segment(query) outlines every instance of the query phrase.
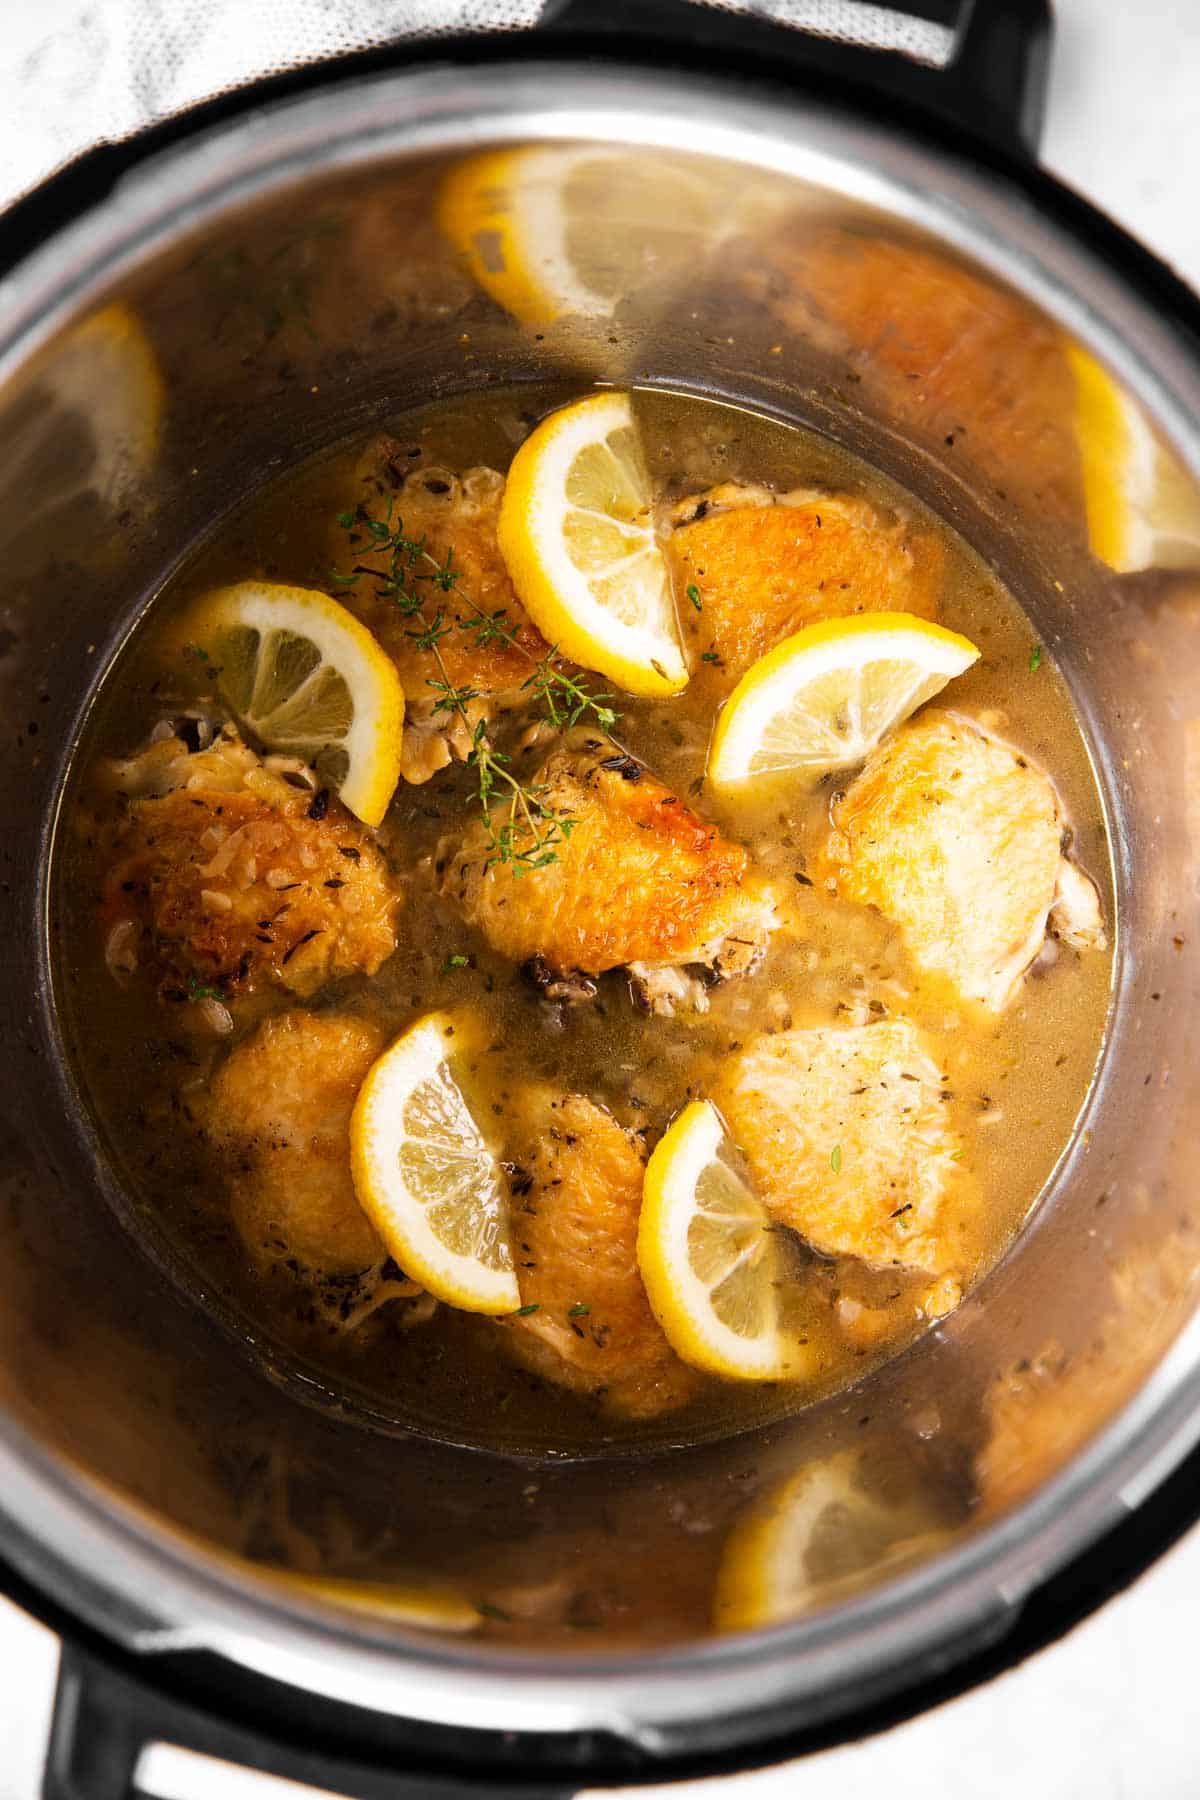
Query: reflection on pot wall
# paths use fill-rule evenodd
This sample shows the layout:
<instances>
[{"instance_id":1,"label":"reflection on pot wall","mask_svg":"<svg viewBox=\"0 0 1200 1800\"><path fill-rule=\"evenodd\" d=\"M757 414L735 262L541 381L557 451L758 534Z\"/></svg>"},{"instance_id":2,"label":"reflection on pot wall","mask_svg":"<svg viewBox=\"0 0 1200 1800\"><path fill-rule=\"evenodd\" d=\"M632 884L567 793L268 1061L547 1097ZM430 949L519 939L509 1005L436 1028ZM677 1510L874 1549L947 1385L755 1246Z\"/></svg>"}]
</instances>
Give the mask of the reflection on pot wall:
<instances>
[{"instance_id":1,"label":"reflection on pot wall","mask_svg":"<svg viewBox=\"0 0 1200 1800\"><path fill-rule=\"evenodd\" d=\"M276 1569L392 1585L380 1616L575 1650L676 1640L783 1619L910 1567L1023 1497L1074 1453L1146 1376L1189 1312L1199 1244L1190 1191L1196 1123L1199 717L1193 716L1200 609L1200 501L1132 401L1050 322L951 253L817 190L694 157L561 145L359 172L228 218L159 259L61 334L2 398L3 688L6 710L2 852L12 928L2 978L16 1077L4 1140L2 1385L13 1414L78 1465L191 1534ZM269 1343L248 1347L195 1310L152 1226L95 1171L57 1067L34 894L67 741L107 654L170 569L239 497L315 450L423 401L510 383L559 381L679 386L772 412L828 433L900 480L952 522L1010 584L1065 674L1090 732L1111 811L1120 905L1120 974L1109 1051L1081 1134L1023 1239L964 1304L898 1361L808 1412L729 1442L597 1466L492 1459L342 1418Z\"/></svg>"}]
</instances>

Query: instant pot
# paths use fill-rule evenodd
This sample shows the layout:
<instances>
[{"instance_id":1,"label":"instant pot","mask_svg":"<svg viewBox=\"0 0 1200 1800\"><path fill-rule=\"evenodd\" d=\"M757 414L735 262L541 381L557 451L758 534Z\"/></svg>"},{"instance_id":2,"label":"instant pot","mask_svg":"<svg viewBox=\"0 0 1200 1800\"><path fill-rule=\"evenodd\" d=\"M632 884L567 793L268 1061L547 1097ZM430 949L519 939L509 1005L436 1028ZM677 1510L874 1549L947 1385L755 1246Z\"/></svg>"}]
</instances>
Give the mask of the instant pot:
<instances>
[{"instance_id":1,"label":"instant pot","mask_svg":"<svg viewBox=\"0 0 1200 1800\"><path fill-rule=\"evenodd\" d=\"M558 1793L771 1761L925 1705L1064 1629L1192 1520L1196 1465L1175 1472L1200 1434L1200 1327L1191 1314L1200 1240L1193 1199L1199 1130L1200 586L1185 568L1109 567L1097 556L1072 428L1069 371L1081 348L1107 373L1125 429L1185 487L1200 477L1200 308L1166 268L1035 165L1051 20L1040 0L977 0L957 18L925 5L914 57L683 0L568 0L533 29L415 40L241 90L71 166L0 219L0 424L10 466L0 477L4 937L0 989L8 1068L0 1117L0 1503L7 1590L64 1637L45 1794L103 1800L131 1795L142 1746L164 1740L356 1796ZM847 1393L728 1441L588 1459L460 1446L374 1418L203 1293L122 1183L62 1051L50 854L60 795L98 676L144 606L213 521L275 474L376 419L431 398L548 379L680 387L802 422L851 446L936 507L1008 582L1072 688L1107 809L1116 891L1117 968L1105 1047L1079 1130L1018 1242L954 1313ZM724 1542L798 1470L853 1447L963 1497L914 1560L880 1565L753 1630L718 1629L711 1594ZM605 151L613 178L717 197L607 238L584 299L538 310L489 279L489 242L454 243L438 200L467 158L530 148ZM987 1503L971 1487L998 1381L1035 1382L1040 1456ZM804 246L890 258L895 305L883 321L828 303ZM576 1581L629 1588L630 1629L540 1626L536 1597ZM459 1597L422 1617L320 1585L329 1576ZM133 321L147 351L128 404L114 404L108 343ZM499 1586L533 1598L519 1634L469 1599ZM1036 380L1014 380L1004 345L1044 346Z\"/></svg>"}]
</instances>

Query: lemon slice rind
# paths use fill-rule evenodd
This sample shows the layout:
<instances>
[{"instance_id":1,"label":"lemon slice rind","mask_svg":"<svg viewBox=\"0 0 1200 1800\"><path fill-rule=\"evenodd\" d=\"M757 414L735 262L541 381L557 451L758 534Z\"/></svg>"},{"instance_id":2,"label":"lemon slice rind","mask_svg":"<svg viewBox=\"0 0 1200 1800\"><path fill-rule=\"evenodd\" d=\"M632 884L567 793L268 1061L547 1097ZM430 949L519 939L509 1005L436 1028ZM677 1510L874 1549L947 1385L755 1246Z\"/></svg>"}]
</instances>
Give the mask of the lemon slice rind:
<instances>
[{"instance_id":1,"label":"lemon slice rind","mask_svg":"<svg viewBox=\"0 0 1200 1800\"><path fill-rule=\"evenodd\" d=\"M980 651L963 636L909 614L874 613L815 623L792 635L754 663L739 682L719 715L710 750L706 778L718 790L737 790L756 779L804 770L814 775L861 763L883 736L977 661Z\"/></svg>"},{"instance_id":2,"label":"lemon slice rind","mask_svg":"<svg viewBox=\"0 0 1200 1800\"><path fill-rule=\"evenodd\" d=\"M638 1264L652 1309L675 1352L690 1365L730 1378L752 1381L796 1379L808 1370L803 1347L781 1334L778 1319L776 1258L768 1213L754 1195L719 1156L724 1136L722 1120L710 1101L695 1101L683 1110L656 1147L647 1165L638 1237ZM759 1326L752 1336L734 1329L718 1311L717 1296L725 1289L736 1312L736 1294L726 1286L731 1280L753 1286L752 1299ZM718 1177L707 1206L701 1190L706 1174ZM710 1263L704 1274L695 1266L701 1259ZM699 1246L693 1235L693 1224L701 1226Z\"/></svg>"},{"instance_id":3,"label":"lemon slice rind","mask_svg":"<svg viewBox=\"0 0 1200 1800\"><path fill-rule=\"evenodd\" d=\"M351 1166L357 1198L397 1263L435 1297L460 1310L496 1315L514 1312L521 1304L507 1233L507 1201L498 1168L448 1067L459 1026L446 1014L432 1014L416 1023L376 1060L361 1087L351 1119ZM445 1239L447 1230L461 1237L466 1228L469 1248L455 1248Z\"/></svg>"},{"instance_id":4,"label":"lemon slice rind","mask_svg":"<svg viewBox=\"0 0 1200 1800\"><path fill-rule=\"evenodd\" d=\"M688 683L688 670L679 636L668 568L654 528L650 492L628 394L605 390L549 415L520 447L509 471L498 523L498 541L518 597L545 638L580 666L594 669L630 693L656 698L677 693Z\"/></svg>"},{"instance_id":5,"label":"lemon slice rind","mask_svg":"<svg viewBox=\"0 0 1200 1800\"><path fill-rule=\"evenodd\" d=\"M264 1569L264 1565L238 1559L253 1577L303 1599L311 1599L391 1624L464 1636L480 1629L484 1621L479 1609L454 1589L341 1576L313 1575Z\"/></svg>"},{"instance_id":6,"label":"lemon slice rind","mask_svg":"<svg viewBox=\"0 0 1200 1800\"><path fill-rule=\"evenodd\" d=\"M344 759L345 771L339 783L339 796L351 812L371 826L381 823L399 778L405 697L394 665L368 630L347 609L321 591L248 580L206 595L189 622L192 635L212 658L220 688L241 722L268 750L295 754L310 761L333 749ZM298 660L293 684L275 679L276 654L296 657L296 647L307 644L317 654Z\"/></svg>"},{"instance_id":7,"label":"lemon slice rind","mask_svg":"<svg viewBox=\"0 0 1200 1800\"><path fill-rule=\"evenodd\" d=\"M185 1538L227 1568L232 1578L257 1583L280 1594L369 1615L382 1623L459 1635L482 1629L487 1614L459 1588L398 1569L395 1577L306 1572L269 1563L236 1551L216 1548L208 1539L184 1530Z\"/></svg>"}]
</instances>

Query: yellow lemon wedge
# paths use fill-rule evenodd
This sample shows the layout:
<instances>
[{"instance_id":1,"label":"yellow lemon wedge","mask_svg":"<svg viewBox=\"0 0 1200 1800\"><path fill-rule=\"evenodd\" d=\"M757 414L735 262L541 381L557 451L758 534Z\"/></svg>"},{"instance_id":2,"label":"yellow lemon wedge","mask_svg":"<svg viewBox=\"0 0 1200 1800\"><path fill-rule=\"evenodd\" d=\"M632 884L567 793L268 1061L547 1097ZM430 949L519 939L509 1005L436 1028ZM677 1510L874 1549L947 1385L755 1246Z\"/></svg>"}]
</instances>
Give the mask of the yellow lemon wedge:
<instances>
[{"instance_id":1,"label":"yellow lemon wedge","mask_svg":"<svg viewBox=\"0 0 1200 1800\"><path fill-rule=\"evenodd\" d=\"M372 1066L359 1093L351 1119L351 1166L357 1198L396 1262L435 1297L463 1311L500 1315L517 1310L521 1303L508 1231L508 1197L499 1165L486 1143L453 1072L465 1026L449 1014L430 1014L411 1027Z\"/></svg>"},{"instance_id":2,"label":"yellow lemon wedge","mask_svg":"<svg viewBox=\"0 0 1200 1800\"><path fill-rule=\"evenodd\" d=\"M725 1135L721 1118L710 1101L696 1101L678 1116L653 1152L646 1169L638 1236L638 1267L653 1311L675 1352L688 1364L725 1377L750 1381L798 1380L812 1367L805 1347L781 1329L779 1311L780 1262L776 1239L766 1209L721 1153Z\"/></svg>"},{"instance_id":3,"label":"yellow lemon wedge","mask_svg":"<svg viewBox=\"0 0 1200 1800\"><path fill-rule=\"evenodd\" d=\"M1081 457L1089 544L1094 554L1119 574L1154 568L1200 568L1200 490L1155 433L1141 408L1097 360L1074 344L1067 349L1076 387L1075 434Z\"/></svg>"},{"instance_id":4,"label":"yellow lemon wedge","mask_svg":"<svg viewBox=\"0 0 1200 1800\"><path fill-rule=\"evenodd\" d=\"M737 791L756 779L804 772L813 777L862 762L884 735L971 666L981 653L966 637L905 613L872 613L815 623L792 635L754 663L739 682L718 717L709 753L707 780L717 791Z\"/></svg>"},{"instance_id":5,"label":"yellow lemon wedge","mask_svg":"<svg viewBox=\"0 0 1200 1800\"><path fill-rule=\"evenodd\" d=\"M517 595L544 637L574 662L597 671L630 693L656 698L680 692L688 680L667 565L654 528L651 488L628 393L602 390L547 416L519 449L510 468L498 522L498 541Z\"/></svg>"},{"instance_id":6,"label":"yellow lemon wedge","mask_svg":"<svg viewBox=\"0 0 1200 1800\"><path fill-rule=\"evenodd\" d=\"M394 664L363 624L324 592L249 580L208 594L186 621L195 646L211 664L219 690L242 726L269 751L292 754L308 762L337 789L347 808L370 826L381 823L399 778L405 697Z\"/></svg>"},{"instance_id":7,"label":"yellow lemon wedge","mask_svg":"<svg viewBox=\"0 0 1200 1800\"><path fill-rule=\"evenodd\" d=\"M274 1586L388 1623L461 1635L479 1630L484 1618L477 1607L452 1588L351 1577L310 1575L272 1570L238 1559L258 1580L266 1579Z\"/></svg>"},{"instance_id":8,"label":"yellow lemon wedge","mask_svg":"<svg viewBox=\"0 0 1200 1800\"><path fill-rule=\"evenodd\" d=\"M47 356L39 382L38 402L16 420L5 448L5 472L0 488L20 490L22 511L32 523L92 495L111 512L127 494L140 493L157 454L165 390L159 363L137 314L124 303L112 303L71 330Z\"/></svg>"},{"instance_id":9,"label":"yellow lemon wedge","mask_svg":"<svg viewBox=\"0 0 1200 1800\"><path fill-rule=\"evenodd\" d=\"M713 1625L722 1632L751 1630L786 1622L821 1604L828 1604L888 1573L896 1573L935 1551L947 1536L915 1493L891 1501L863 1486L864 1452L844 1451L809 1464L770 1490L737 1521L723 1551L714 1592Z\"/></svg>"},{"instance_id":10,"label":"yellow lemon wedge","mask_svg":"<svg viewBox=\"0 0 1200 1800\"><path fill-rule=\"evenodd\" d=\"M450 169L437 200L437 221L482 289L522 323L541 329L563 316L610 317L620 301L649 281L693 271L698 258L747 222L745 184L739 173L722 164L703 164L694 159L605 146L530 145L471 156Z\"/></svg>"},{"instance_id":11,"label":"yellow lemon wedge","mask_svg":"<svg viewBox=\"0 0 1200 1800\"><path fill-rule=\"evenodd\" d=\"M458 1587L424 1578L420 1573L397 1570L395 1576L311 1573L267 1563L231 1550L216 1550L209 1539L184 1531L183 1536L210 1557L215 1556L237 1578L246 1578L300 1598L307 1598L371 1616L383 1622L455 1634L464 1634L481 1629L487 1616L485 1607L468 1599Z\"/></svg>"}]
</instances>

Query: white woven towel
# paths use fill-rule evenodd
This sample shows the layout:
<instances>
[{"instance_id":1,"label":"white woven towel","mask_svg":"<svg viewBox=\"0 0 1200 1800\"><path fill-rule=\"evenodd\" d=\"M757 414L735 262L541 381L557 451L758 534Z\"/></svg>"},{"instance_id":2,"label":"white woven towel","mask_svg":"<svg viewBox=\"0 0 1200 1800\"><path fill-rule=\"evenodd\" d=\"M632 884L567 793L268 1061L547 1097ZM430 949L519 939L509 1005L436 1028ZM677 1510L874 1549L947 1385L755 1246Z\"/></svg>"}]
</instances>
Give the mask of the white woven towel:
<instances>
[{"instance_id":1,"label":"white woven towel","mask_svg":"<svg viewBox=\"0 0 1200 1800\"><path fill-rule=\"evenodd\" d=\"M0 0L0 205L16 197L76 155L100 141L114 141L201 100L266 75L407 37L459 30L519 30L536 24L543 0L23 0ZM948 59L952 37L950 30L863 0L697 0L741 12L754 12L826 36L899 50L920 60L941 65Z\"/></svg>"}]
</instances>

